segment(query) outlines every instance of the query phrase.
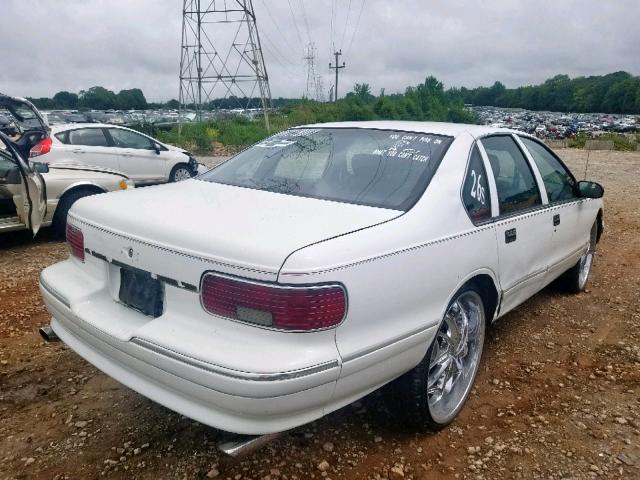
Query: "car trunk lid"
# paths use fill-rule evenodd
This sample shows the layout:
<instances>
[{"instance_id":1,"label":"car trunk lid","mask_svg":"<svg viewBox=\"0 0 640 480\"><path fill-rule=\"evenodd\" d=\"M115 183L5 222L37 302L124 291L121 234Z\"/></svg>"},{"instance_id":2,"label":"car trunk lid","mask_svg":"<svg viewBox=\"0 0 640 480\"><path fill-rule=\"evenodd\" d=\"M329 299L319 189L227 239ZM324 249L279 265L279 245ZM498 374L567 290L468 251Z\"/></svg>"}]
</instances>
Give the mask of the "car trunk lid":
<instances>
[{"instance_id":1,"label":"car trunk lid","mask_svg":"<svg viewBox=\"0 0 640 480\"><path fill-rule=\"evenodd\" d=\"M72 217L82 220L109 234L88 242L87 247L91 249L93 244L99 253L150 272L163 275L180 271L184 280L197 285L203 271L207 269L249 277L276 280L278 271L289 254L305 246L389 220L400 215L399 211L294 196L195 180L189 180L179 183L134 190L123 195L116 193L82 199L72 208ZM194 272L185 270L179 259L199 259L209 265ZM168 260L169 254L178 255L175 263ZM166 259L161 260L164 251Z\"/></svg>"}]
</instances>

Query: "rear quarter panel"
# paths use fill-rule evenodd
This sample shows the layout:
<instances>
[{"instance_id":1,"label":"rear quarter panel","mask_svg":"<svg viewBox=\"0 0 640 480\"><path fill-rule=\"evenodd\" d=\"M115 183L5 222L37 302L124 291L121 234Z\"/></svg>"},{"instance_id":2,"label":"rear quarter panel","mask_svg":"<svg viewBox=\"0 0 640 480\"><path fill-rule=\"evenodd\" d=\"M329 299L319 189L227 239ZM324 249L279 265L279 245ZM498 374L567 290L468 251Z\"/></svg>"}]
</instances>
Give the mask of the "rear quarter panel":
<instances>
[{"instance_id":1,"label":"rear quarter panel","mask_svg":"<svg viewBox=\"0 0 640 480\"><path fill-rule=\"evenodd\" d=\"M336 344L342 360L342 369L335 396L336 407L375 389L417 365L424 356L452 296L469 278L479 273L486 273L496 280L497 255L495 231L491 224L476 228L469 219L462 205L460 191L473 138L464 133L454 141L422 198L411 210L398 218L357 232L306 247L292 254L283 265L278 280L285 283L342 282L348 291L348 312L345 320L336 330Z\"/></svg>"},{"instance_id":2,"label":"rear quarter panel","mask_svg":"<svg viewBox=\"0 0 640 480\"><path fill-rule=\"evenodd\" d=\"M97 187L105 191L115 191L120 190L119 183L123 178L122 176L103 172L86 170L75 170L60 168L55 168L52 166L49 172L43 175L47 188L47 197L59 199L67 190L76 186L87 185Z\"/></svg>"}]
</instances>

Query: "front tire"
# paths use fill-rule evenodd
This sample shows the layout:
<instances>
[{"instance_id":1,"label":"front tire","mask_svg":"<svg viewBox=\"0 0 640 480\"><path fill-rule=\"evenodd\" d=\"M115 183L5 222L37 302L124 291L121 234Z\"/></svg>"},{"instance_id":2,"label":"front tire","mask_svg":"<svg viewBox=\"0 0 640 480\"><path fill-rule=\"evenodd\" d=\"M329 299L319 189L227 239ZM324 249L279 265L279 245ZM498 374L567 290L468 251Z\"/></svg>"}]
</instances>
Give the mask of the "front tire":
<instances>
[{"instance_id":1,"label":"front tire","mask_svg":"<svg viewBox=\"0 0 640 480\"><path fill-rule=\"evenodd\" d=\"M185 180L189 179L193 177L193 173L187 164L180 163L174 166L171 170L169 180L171 182L176 182Z\"/></svg>"},{"instance_id":2,"label":"front tire","mask_svg":"<svg viewBox=\"0 0 640 480\"><path fill-rule=\"evenodd\" d=\"M466 286L457 292L449 305L432 343L420 364L390 384L389 393L393 407L402 422L412 429L420 431L441 429L453 421L460 411L469 395L477 373L483 350L486 320L484 303L480 294L471 286Z\"/></svg>"},{"instance_id":3,"label":"front tire","mask_svg":"<svg viewBox=\"0 0 640 480\"><path fill-rule=\"evenodd\" d=\"M99 193L99 192L86 189L72 191L64 195L58 204L53 217L51 226L54 236L58 238L64 238L66 233L67 215L72 205L81 198Z\"/></svg>"},{"instance_id":4,"label":"front tire","mask_svg":"<svg viewBox=\"0 0 640 480\"><path fill-rule=\"evenodd\" d=\"M564 284L569 292L577 294L585 291L587 286L592 268L598 237L598 226L596 221L592 227L588 244L585 252L574 267L573 267L564 274Z\"/></svg>"}]
</instances>

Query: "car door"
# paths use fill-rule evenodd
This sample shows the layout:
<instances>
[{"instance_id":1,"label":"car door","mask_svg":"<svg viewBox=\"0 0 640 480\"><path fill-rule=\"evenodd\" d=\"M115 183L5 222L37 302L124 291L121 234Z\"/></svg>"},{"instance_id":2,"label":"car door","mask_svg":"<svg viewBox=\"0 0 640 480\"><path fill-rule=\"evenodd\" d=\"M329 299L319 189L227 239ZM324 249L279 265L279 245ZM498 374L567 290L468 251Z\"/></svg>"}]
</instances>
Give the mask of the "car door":
<instances>
[{"instance_id":1,"label":"car door","mask_svg":"<svg viewBox=\"0 0 640 480\"><path fill-rule=\"evenodd\" d=\"M547 218L549 215L544 206L546 199L541 193L536 175L537 171L530 164L519 146L511 135L493 135L481 139L479 143L491 176L495 187L498 206L497 215L494 219L498 244L499 278L503 295L500 310L501 314L505 313L518 305L542 288L548 265L548 251L551 242L552 226Z\"/></svg>"},{"instance_id":2,"label":"car door","mask_svg":"<svg viewBox=\"0 0 640 480\"><path fill-rule=\"evenodd\" d=\"M46 188L43 177L24 161L22 159L16 148L9 144L4 138L0 138L5 148L0 153L4 159L16 165L21 180L15 180L16 184L21 183L13 197L18 218L32 231L34 235L38 232L41 226L47 210L47 203Z\"/></svg>"},{"instance_id":3,"label":"car door","mask_svg":"<svg viewBox=\"0 0 640 480\"><path fill-rule=\"evenodd\" d=\"M120 170L126 174L137 183L152 183L166 180L167 176L166 169L167 169L166 160L156 149L152 140L145 136L133 131L127 129L114 127L107 130L113 145L112 149L118 152Z\"/></svg>"},{"instance_id":4,"label":"car door","mask_svg":"<svg viewBox=\"0 0 640 480\"><path fill-rule=\"evenodd\" d=\"M113 151L103 128L99 127L88 127L69 130L67 136L67 142L70 160L75 163L104 167L116 170L119 170L119 161L117 153Z\"/></svg>"},{"instance_id":5,"label":"car door","mask_svg":"<svg viewBox=\"0 0 640 480\"><path fill-rule=\"evenodd\" d=\"M575 264L585 249L585 244L593 221L592 213L585 208L576 193L577 181L558 157L539 141L520 135L519 140L527 150L539 170L547 195L552 215L553 234L548 256L549 260L549 269L545 283L549 283Z\"/></svg>"}]
</instances>

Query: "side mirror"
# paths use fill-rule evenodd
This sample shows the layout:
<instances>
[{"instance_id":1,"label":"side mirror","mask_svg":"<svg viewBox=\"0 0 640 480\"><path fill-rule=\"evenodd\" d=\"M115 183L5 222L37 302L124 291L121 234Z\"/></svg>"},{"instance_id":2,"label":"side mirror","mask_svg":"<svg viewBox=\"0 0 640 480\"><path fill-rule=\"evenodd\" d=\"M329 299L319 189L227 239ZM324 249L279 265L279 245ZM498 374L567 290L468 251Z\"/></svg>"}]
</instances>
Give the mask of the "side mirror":
<instances>
[{"instance_id":1,"label":"side mirror","mask_svg":"<svg viewBox=\"0 0 640 480\"><path fill-rule=\"evenodd\" d=\"M32 167L34 172L43 173L49 173L50 169L48 164L40 162L32 162Z\"/></svg>"},{"instance_id":2,"label":"side mirror","mask_svg":"<svg viewBox=\"0 0 640 480\"><path fill-rule=\"evenodd\" d=\"M595 182L585 181L579 181L577 185L577 190L579 198L592 198L596 199L598 198L602 198L604 194L604 188L599 184Z\"/></svg>"},{"instance_id":3,"label":"side mirror","mask_svg":"<svg viewBox=\"0 0 640 480\"><path fill-rule=\"evenodd\" d=\"M154 143L153 146L156 153L156 154L160 155L162 148L158 143Z\"/></svg>"}]
</instances>

